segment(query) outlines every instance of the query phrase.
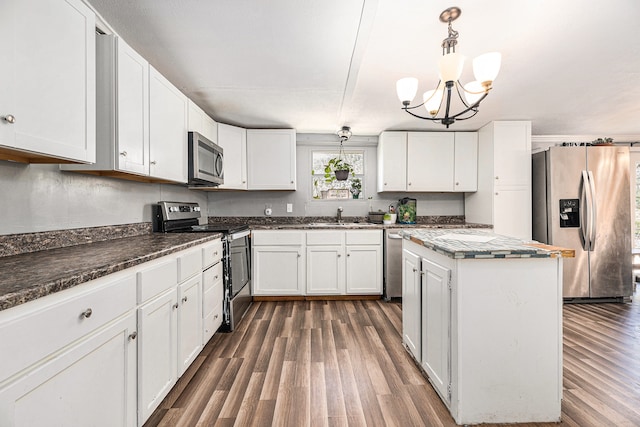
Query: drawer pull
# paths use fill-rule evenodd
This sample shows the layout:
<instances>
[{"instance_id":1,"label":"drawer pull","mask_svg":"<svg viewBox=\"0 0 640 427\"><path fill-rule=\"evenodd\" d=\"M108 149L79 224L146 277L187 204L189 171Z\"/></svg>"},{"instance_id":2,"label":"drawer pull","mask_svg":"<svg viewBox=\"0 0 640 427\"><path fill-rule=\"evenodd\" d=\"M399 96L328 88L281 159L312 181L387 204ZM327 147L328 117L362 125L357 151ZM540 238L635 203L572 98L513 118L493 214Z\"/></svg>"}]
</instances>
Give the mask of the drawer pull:
<instances>
[{"instance_id":1,"label":"drawer pull","mask_svg":"<svg viewBox=\"0 0 640 427\"><path fill-rule=\"evenodd\" d=\"M137 331L134 331L128 336L129 340L135 340L137 337Z\"/></svg>"},{"instance_id":2,"label":"drawer pull","mask_svg":"<svg viewBox=\"0 0 640 427\"><path fill-rule=\"evenodd\" d=\"M214 316L214 320L218 318L219 315L217 314L215 315Z\"/></svg>"},{"instance_id":3,"label":"drawer pull","mask_svg":"<svg viewBox=\"0 0 640 427\"><path fill-rule=\"evenodd\" d=\"M175 303L172 307L173 309L177 309L178 307L178 303Z\"/></svg>"},{"instance_id":4,"label":"drawer pull","mask_svg":"<svg viewBox=\"0 0 640 427\"><path fill-rule=\"evenodd\" d=\"M186 295L185 297L182 298L182 299L183 304L185 301L186 303L188 299Z\"/></svg>"},{"instance_id":5,"label":"drawer pull","mask_svg":"<svg viewBox=\"0 0 640 427\"><path fill-rule=\"evenodd\" d=\"M214 278L214 280L217 280L218 279L218 275L215 275Z\"/></svg>"},{"instance_id":6,"label":"drawer pull","mask_svg":"<svg viewBox=\"0 0 640 427\"><path fill-rule=\"evenodd\" d=\"M80 318L90 318L92 314L92 309L90 308L88 308L80 314Z\"/></svg>"},{"instance_id":7,"label":"drawer pull","mask_svg":"<svg viewBox=\"0 0 640 427\"><path fill-rule=\"evenodd\" d=\"M213 254L214 258L215 257L218 255L218 251L215 251Z\"/></svg>"}]
</instances>

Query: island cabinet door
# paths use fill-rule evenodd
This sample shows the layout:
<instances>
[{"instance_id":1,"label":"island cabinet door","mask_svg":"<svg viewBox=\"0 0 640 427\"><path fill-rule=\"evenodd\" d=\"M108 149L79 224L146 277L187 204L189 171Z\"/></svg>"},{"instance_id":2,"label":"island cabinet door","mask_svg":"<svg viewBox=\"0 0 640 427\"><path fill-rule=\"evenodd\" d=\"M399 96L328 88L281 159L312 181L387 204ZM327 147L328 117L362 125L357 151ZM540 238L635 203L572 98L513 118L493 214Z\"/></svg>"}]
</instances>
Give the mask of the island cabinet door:
<instances>
[{"instance_id":1,"label":"island cabinet door","mask_svg":"<svg viewBox=\"0 0 640 427\"><path fill-rule=\"evenodd\" d=\"M449 389L451 374L450 362L451 300L451 289L450 284L451 270L424 258L421 261L422 271L422 366L428 375L429 379L445 402L449 405L451 398Z\"/></svg>"},{"instance_id":2,"label":"island cabinet door","mask_svg":"<svg viewBox=\"0 0 640 427\"><path fill-rule=\"evenodd\" d=\"M421 362L421 290L420 257L412 252L404 249L402 259L402 280L403 284L402 297L403 305L402 310L403 320L403 342L417 362Z\"/></svg>"}]
</instances>

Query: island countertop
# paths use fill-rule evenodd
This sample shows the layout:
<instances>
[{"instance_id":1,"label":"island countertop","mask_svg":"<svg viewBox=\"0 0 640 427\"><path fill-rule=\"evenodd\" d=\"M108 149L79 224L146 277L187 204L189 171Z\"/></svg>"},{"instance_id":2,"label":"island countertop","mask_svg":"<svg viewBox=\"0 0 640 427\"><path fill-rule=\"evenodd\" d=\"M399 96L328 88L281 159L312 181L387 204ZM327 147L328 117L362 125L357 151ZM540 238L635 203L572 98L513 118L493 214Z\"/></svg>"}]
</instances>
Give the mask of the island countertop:
<instances>
[{"instance_id":1,"label":"island countertop","mask_svg":"<svg viewBox=\"0 0 640 427\"><path fill-rule=\"evenodd\" d=\"M491 231L478 229L426 229L404 229L399 233L405 238L448 257L456 259L518 258L541 258L574 257L574 250L545 245L535 241L525 241L512 237L496 234Z\"/></svg>"}]
</instances>

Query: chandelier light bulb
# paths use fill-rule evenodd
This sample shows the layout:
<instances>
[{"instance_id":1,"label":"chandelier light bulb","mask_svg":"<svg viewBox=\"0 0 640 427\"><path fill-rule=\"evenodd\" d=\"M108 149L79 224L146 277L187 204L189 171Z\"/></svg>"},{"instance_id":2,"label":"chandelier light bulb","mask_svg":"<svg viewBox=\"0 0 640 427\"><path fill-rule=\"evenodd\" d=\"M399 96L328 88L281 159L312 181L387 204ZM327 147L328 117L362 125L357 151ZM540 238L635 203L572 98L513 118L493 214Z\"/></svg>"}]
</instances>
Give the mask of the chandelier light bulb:
<instances>
[{"instance_id":1,"label":"chandelier light bulb","mask_svg":"<svg viewBox=\"0 0 640 427\"><path fill-rule=\"evenodd\" d=\"M482 84L478 81L473 81L464 85L463 90L464 88L464 94L468 105L471 106L480 100L486 91Z\"/></svg>"},{"instance_id":2,"label":"chandelier light bulb","mask_svg":"<svg viewBox=\"0 0 640 427\"><path fill-rule=\"evenodd\" d=\"M403 78L397 81L396 86L398 98L400 99L400 101L409 105L415 97L418 87L418 78L408 77L407 78Z\"/></svg>"},{"instance_id":3,"label":"chandelier light bulb","mask_svg":"<svg viewBox=\"0 0 640 427\"><path fill-rule=\"evenodd\" d=\"M462 73L464 65L465 57L458 53L449 53L442 56L438 61L438 65L440 78L442 82L453 81L457 81Z\"/></svg>"},{"instance_id":4,"label":"chandelier light bulb","mask_svg":"<svg viewBox=\"0 0 640 427\"><path fill-rule=\"evenodd\" d=\"M443 90L439 88L437 89L428 91L423 94L423 99L425 107L427 111L431 116L435 116L439 112L440 106L442 102L443 96Z\"/></svg>"},{"instance_id":5,"label":"chandelier light bulb","mask_svg":"<svg viewBox=\"0 0 640 427\"><path fill-rule=\"evenodd\" d=\"M488 81L488 87L491 87L491 83L495 80L499 72L501 64L501 54L498 52L491 52L480 55L473 60L473 70L476 80L486 86Z\"/></svg>"}]
</instances>

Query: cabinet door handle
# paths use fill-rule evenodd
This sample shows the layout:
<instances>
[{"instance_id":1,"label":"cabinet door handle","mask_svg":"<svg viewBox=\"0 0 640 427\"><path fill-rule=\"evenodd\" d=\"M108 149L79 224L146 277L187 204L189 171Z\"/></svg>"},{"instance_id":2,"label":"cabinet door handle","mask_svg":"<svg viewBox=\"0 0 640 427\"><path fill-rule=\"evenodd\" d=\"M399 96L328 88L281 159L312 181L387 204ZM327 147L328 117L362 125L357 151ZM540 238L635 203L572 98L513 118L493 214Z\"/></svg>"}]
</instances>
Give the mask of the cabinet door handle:
<instances>
[{"instance_id":1,"label":"cabinet door handle","mask_svg":"<svg viewBox=\"0 0 640 427\"><path fill-rule=\"evenodd\" d=\"M214 320L218 318L220 316L217 314L215 315L214 316Z\"/></svg>"},{"instance_id":2,"label":"cabinet door handle","mask_svg":"<svg viewBox=\"0 0 640 427\"><path fill-rule=\"evenodd\" d=\"M217 280L218 279L218 275L215 275L214 278L214 280Z\"/></svg>"},{"instance_id":3,"label":"cabinet door handle","mask_svg":"<svg viewBox=\"0 0 640 427\"><path fill-rule=\"evenodd\" d=\"M350 257L350 253L347 253L347 257Z\"/></svg>"},{"instance_id":4,"label":"cabinet door handle","mask_svg":"<svg viewBox=\"0 0 640 427\"><path fill-rule=\"evenodd\" d=\"M158 163L154 160L150 162L151 165L155 165Z\"/></svg>"},{"instance_id":5,"label":"cabinet door handle","mask_svg":"<svg viewBox=\"0 0 640 427\"><path fill-rule=\"evenodd\" d=\"M337 254L337 257L340 258L341 256L341 254Z\"/></svg>"},{"instance_id":6,"label":"cabinet door handle","mask_svg":"<svg viewBox=\"0 0 640 427\"><path fill-rule=\"evenodd\" d=\"M495 179L498 180L499 178L499 176L496 176Z\"/></svg>"},{"instance_id":7,"label":"cabinet door handle","mask_svg":"<svg viewBox=\"0 0 640 427\"><path fill-rule=\"evenodd\" d=\"M413 268L413 272L417 272L418 270L415 268Z\"/></svg>"},{"instance_id":8,"label":"cabinet door handle","mask_svg":"<svg viewBox=\"0 0 640 427\"><path fill-rule=\"evenodd\" d=\"M91 307L80 313L80 318L90 318L92 314L92 310Z\"/></svg>"},{"instance_id":9,"label":"cabinet door handle","mask_svg":"<svg viewBox=\"0 0 640 427\"><path fill-rule=\"evenodd\" d=\"M408 185L412 185L411 181L410 183L409 181Z\"/></svg>"},{"instance_id":10,"label":"cabinet door handle","mask_svg":"<svg viewBox=\"0 0 640 427\"><path fill-rule=\"evenodd\" d=\"M123 151L119 153L121 154L120 155L124 157L128 156L127 155L127 151Z\"/></svg>"},{"instance_id":11,"label":"cabinet door handle","mask_svg":"<svg viewBox=\"0 0 640 427\"><path fill-rule=\"evenodd\" d=\"M15 122L15 116L8 114L10 115L2 116L2 120L10 124L16 123Z\"/></svg>"},{"instance_id":12,"label":"cabinet door handle","mask_svg":"<svg viewBox=\"0 0 640 427\"><path fill-rule=\"evenodd\" d=\"M459 184L459 182L456 182L455 185L458 186Z\"/></svg>"},{"instance_id":13,"label":"cabinet door handle","mask_svg":"<svg viewBox=\"0 0 640 427\"><path fill-rule=\"evenodd\" d=\"M129 340L135 340L137 337L137 331L134 331L128 336Z\"/></svg>"},{"instance_id":14,"label":"cabinet door handle","mask_svg":"<svg viewBox=\"0 0 640 427\"><path fill-rule=\"evenodd\" d=\"M185 297L182 298L182 299L183 304L185 301L186 303L188 299L186 295Z\"/></svg>"},{"instance_id":15,"label":"cabinet door handle","mask_svg":"<svg viewBox=\"0 0 640 427\"><path fill-rule=\"evenodd\" d=\"M178 307L178 303L175 303L172 307L173 309L177 309Z\"/></svg>"},{"instance_id":16,"label":"cabinet door handle","mask_svg":"<svg viewBox=\"0 0 640 427\"><path fill-rule=\"evenodd\" d=\"M301 256L301 254L297 254L297 257L300 258Z\"/></svg>"}]
</instances>

